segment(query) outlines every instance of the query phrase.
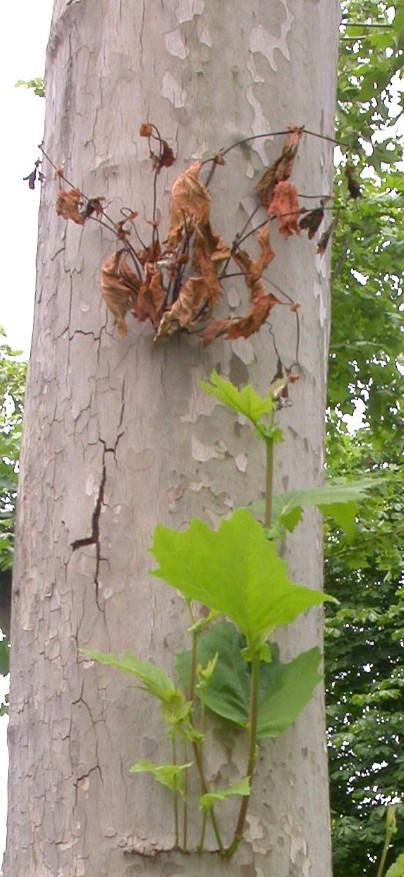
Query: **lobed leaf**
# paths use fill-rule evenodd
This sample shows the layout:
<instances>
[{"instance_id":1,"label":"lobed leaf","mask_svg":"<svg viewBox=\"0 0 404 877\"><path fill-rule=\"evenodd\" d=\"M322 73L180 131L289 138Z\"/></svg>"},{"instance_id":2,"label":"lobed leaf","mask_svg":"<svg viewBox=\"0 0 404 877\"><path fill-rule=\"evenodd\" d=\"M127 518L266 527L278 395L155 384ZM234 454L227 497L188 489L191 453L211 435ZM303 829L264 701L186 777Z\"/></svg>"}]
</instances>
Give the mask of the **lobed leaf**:
<instances>
[{"instance_id":1,"label":"lobed leaf","mask_svg":"<svg viewBox=\"0 0 404 877\"><path fill-rule=\"evenodd\" d=\"M209 382L201 382L200 386L205 393L212 396L231 410L247 418L255 426L257 426L262 417L272 412L274 407L272 395L270 392L264 397L259 396L250 385L246 385L240 390L232 383L222 378L214 370L209 377Z\"/></svg>"},{"instance_id":2,"label":"lobed leaf","mask_svg":"<svg viewBox=\"0 0 404 877\"><path fill-rule=\"evenodd\" d=\"M312 697L314 689L321 679L318 669L321 658L320 650L315 647L300 654L290 662L284 664L276 660L261 666L257 738L278 737L292 724Z\"/></svg>"},{"instance_id":3,"label":"lobed leaf","mask_svg":"<svg viewBox=\"0 0 404 877\"><path fill-rule=\"evenodd\" d=\"M158 525L154 531L151 553L159 565L151 574L163 580L178 591L187 599L196 600L230 619L246 637L250 648L259 649L260 644L274 628L289 623L307 609L331 598L324 594L304 587L292 584L288 578L286 564L277 556L274 545L267 540L264 530L246 510L237 510L229 519L222 522L215 532L198 520L193 519L185 532L176 532Z\"/></svg>"},{"instance_id":4,"label":"lobed leaf","mask_svg":"<svg viewBox=\"0 0 404 877\"><path fill-rule=\"evenodd\" d=\"M204 666L217 655L215 667L211 677L203 693L206 706L213 712L237 725L245 727L248 716L248 702L249 678L248 665L241 655L241 638L233 625L227 622L220 622L211 626L207 633L198 639L197 648L197 662ZM176 674L181 684L185 689L189 678L190 662L190 652L184 651L175 656L174 665Z\"/></svg>"},{"instance_id":5,"label":"lobed leaf","mask_svg":"<svg viewBox=\"0 0 404 877\"><path fill-rule=\"evenodd\" d=\"M295 491L273 498L273 509L274 515L287 530L293 530L301 518L302 510L308 507L317 507L323 515L329 515L333 517L338 526L345 531L348 536L352 537L355 530L355 516L357 508L357 502L365 498L368 491L376 485L376 479L364 478L360 480L343 483L327 483L320 487Z\"/></svg>"},{"instance_id":6,"label":"lobed leaf","mask_svg":"<svg viewBox=\"0 0 404 877\"><path fill-rule=\"evenodd\" d=\"M302 653L286 664L279 661L276 647L271 646L271 663L263 662L260 666L257 739L280 736L295 720L312 696L315 687L321 679L318 670L321 654L317 647ZM249 710L250 672L247 664L243 657L242 640L232 624L224 622L213 625L206 635L200 638L197 648L197 661L208 662L213 655L217 655L215 668L203 694L206 706L210 711L243 728L247 727ZM175 670L180 681L185 687L189 675L190 652L182 652L175 658Z\"/></svg>"},{"instance_id":7,"label":"lobed leaf","mask_svg":"<svg viewBox=\"0 0 404 877\"><path fill-rule=\"evenodd\" d=\"M133 655L129 653L124 653L118 656L99 652L92 650L82 650L82 654L91 659L105 666L110 667L126 674L133 676L139 680L143 688L162 702L168 704L180 696L183 701L183 695L175 687L173 683L163 670L148 662L144 662L139 660Z\"/></svg>"}]
</instances>

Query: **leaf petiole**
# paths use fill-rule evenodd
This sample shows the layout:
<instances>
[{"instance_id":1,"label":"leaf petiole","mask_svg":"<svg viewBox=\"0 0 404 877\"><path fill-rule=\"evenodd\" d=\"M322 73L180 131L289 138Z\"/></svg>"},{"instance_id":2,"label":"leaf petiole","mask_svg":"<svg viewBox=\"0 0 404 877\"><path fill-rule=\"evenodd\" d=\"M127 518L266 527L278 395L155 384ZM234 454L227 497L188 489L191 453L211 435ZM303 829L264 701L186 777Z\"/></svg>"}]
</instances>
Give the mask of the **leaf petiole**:
<instances>
[{"instance_id":1,"label":"leaf petiole","mask_svg":"<svg viewBox=\"0 0 404 877\"><path fill-rule=\"evenodd\" d=\"M259 654L256 650L251 648L251 670L249 720L248 726L249 742L249 746L246 775L249 783L250 792L248 796L243 796L241 801L238 818L233 838L231 844L222 854L226 858L231 858L236 851L243 836L244 827L250 799L253 776L256 758L257 747L258 703L259 676L260 662Z\"/></svg>"}]
</instances>

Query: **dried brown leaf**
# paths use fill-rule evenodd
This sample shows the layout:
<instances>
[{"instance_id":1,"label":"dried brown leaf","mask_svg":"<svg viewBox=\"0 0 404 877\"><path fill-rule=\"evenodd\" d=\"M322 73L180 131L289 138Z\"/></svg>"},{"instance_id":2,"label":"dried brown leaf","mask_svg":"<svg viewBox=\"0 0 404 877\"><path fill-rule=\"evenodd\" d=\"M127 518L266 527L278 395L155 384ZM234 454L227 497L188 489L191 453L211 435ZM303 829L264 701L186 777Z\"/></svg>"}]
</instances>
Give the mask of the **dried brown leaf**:
<instances>
[{"instance_id":1,"label":"dried brown leaf","mask_svg":"<svg viewBox=\"0 0 404 877\"><path fill-rule=\"evenodd\" d=\"M111 256L103 263L101 271L101 292L107 306L114 318L114 324L117 329L118 335L123 336L127 334L127 329L125 321L125 317L134 301L140 286L140 282L136 275L132 272L124 259L125 250L119 250Z\"/></svg>"},{"instance_id":2,"label":"dried brown leaf","mask_svg":"<svg viewBox=\"0 0 404 877\"><path fill-rule=\"evenodd\" d=\"M267 209L268 214L272 217L276 217L278 222L278 229L280 234L286 238L293 234L300 234L300 230L296 220L299 213L299 208L297 198L297 190L294 184L287 180L283 180L277 183L273 191L271 199Z\"/></svg>"},{"instance_id":3,"label":"dried brown leaf","mask_svg":"<svg viewBox=\"0 0 404 877\"><path fill-rule=\"evenodd\" d=\"M104 209L103 204L106 199L103 197L97 197L88 199L84 211L84 218L87 218L95 213L96 217L102 215Z\"/></svg>"},{"instance_id":4,"label":"dried brown leaf","mask_svg":"<svg viewBox=\"0 0 404 877\"><path fill-rule=\"evenodd\" d=\"M212 320L198 333L200 338L202 339L203 346L208 346L212 341L226 333L232 321L229 318L224 320Z\"/></svg>"},{"instance_id":5,"label":"dried brown leaf","mask_svg":"<svg viewBox=\"0 0 404 877\"><path fill-rule=\"evenodd\" d=\"M152 262L145 265L145 280L140 286L133 307L133 314L141 321L149 319L156 328L159 323L165 300L165 292L162 285L160 272Z\"/></svg>"},{"instance_id":6,"label":"dried brown leaf","mask_svg":"<svg viewBox=\"0 0 404 877\"><path fill-rule=\"evenodd\" d=\"M181 329L189 327L192 321L195 309L195 300L200 296L195 285L195 278L189 278L183 285L176 300L170 309L164 313L161 320L156 334L156 338L169 337Z\"/></svg>"},{"instance_id":7,"label":"dried brown leaf","mask_svg":"<svg viewBox=\"0 0 404 877\"><path fill-rule=\"evenodd\" d=\"M274 257L274 253L270 245L269 223L266 223L258 232L256 236L259 246L260 252L257 258L253 260L248 252L241 250L236 251L233 256L235 260L243 272L245 282L250 291L250 297L252 302L262 296L266 296L266 291L260 276Z\"/></svg>"},{"instance_id":8,"label":"dried brown leaf","mask_svg":"<svg viewBox=\"0 0 404 877\"><path fill-rule=\"evenodd\" d=\"M153 132L153 128L151 124L146 122L144 122L140 125L139 132L139 136L142 137L148 137L152 136Z\"/></svg>"},{"instance_id":9,"label":"dried brown leaf","mask_svg":"<svg viewBox=\"0 0 404 877\"><path fill-rule=\"evenodd\" d=\"M260 253L257 259L253 260L248 252L243 250L239 250L234 253L233 257L243 272L245 282L251 293L251 299L262 294L266 294L263 284L260 278L264 270L274 257L274 254L270 246L268 224L266 224L257 235L260 248Z\"/></svg>"},{"instance_id":10,"label":"dried brown leaf","mask_svg":"<svg viewBox=\"0 0 404 877\"><path fill-rule=\"evenodd\" d=\"M278 303L278 299L274 295L263 293L254 298L250 311L245 317L236 319L220 320L214 320L207 324L199 334L205 347L213 340L221 335L225 335L228 340L234 340L240 338L246 338L258 331L265 321L273 307Z\"/></svg>"},{"instance_id":11,"label":"dried brown leaf","mask_svg":"<svg viewBox=\"0 0 404 877\"><path fill-rule=\"evenodd\" d=\"M289 131L286 142L283 147L281 154L271 167L266 170L258 182L256 188L262 204L266 207L271 199L272 193L277 183L287 179L290 175L301 137L303 133L303 129L294 127Z\"/></svg>"},{"instance_id":12,"label":"dried brown leaf","mask_svg":"<svg viewBox=\"0 0 404 877\"><path fill-rule=\"evenodd\" d=\"M246 317L232 321L226 336L229 340L233 340L242 337L246 338L255 333L264 323L273 307L278 303L278 299L271 294L262 294L255 297L251 308Z\"/></svg>"},{"instance_id":13,"label":"dried brown leaf","mask_svg":"<svg viewBox=\"0 0 404 877\"><path fill-rule=\"evenodd\" d=\"M83 225L85 220L84 214L80 213L79 208L82 202L82 195L79 189L73 188L67 191L60 189L57 196L56 205L56 213L67 220L71 220L77 224Z\"/></svg>"},{"instance_id":14,"label":"dried brown leaf","mask_svg":"<svg viewBox=\"0 0 404 877\"><path fill-rule=\"evenodd\" d=\"M172 187L171 194L169 216L169 228L167 240L169 246L177 242L184 225L193 229L197 224L205 225L209 219L210 199L206 188L200 183L198 178L201 167L199 160L185 170L175 181Z\"/></svg>"},{"instance_id":15,"label":"dried brown leaf","mask_svg":"<svg viewBox=\"0 0 404 877\"><path fill-rule=\"evenodd\" d=\"M155 170L160 171L162 167L169 167L173 164L175 160L173 150L164 139L159 141L160 146L160 150L159 154L153 153L152 152L151 156Z\"/></svg>"},{"instance_id":16,"label":"dried brown leaf","mask_svg":"<svg viewBox=\"0 0 404 877\"><path fill-rule=\"evenodd\" d=\"M154 244L151 244L147 247L143 249L136 251L136 255L138 260L143 267L148 263L153 263L159 260L161 256L161 249L159 241L155 240Z\"/></svg>"},{"instance_id":17,"label":"dried brown leaf","mask_svg":"<svg viewBox=\"0 0 404 877\"><path fill-rule=\"evenodd\" d=\"M174 263L175 271L181 270L181 266L190 260L192 273L181 286L178 296L170 309L165 312L160 323L156 338L167 337L182 329L189 329L200 321L202 317L206 319L210 314L222 291L217 275L217 267L222 261L230 256L230 250L220 236L215 233L208 222L196 223L192 237L192 251L189 258L184 252L177 257ZM205 215L203 210L200 215Z\"/></svg>"},{"instance_id":18,"label":"dried brown leaf","mask_svg":"<svg viewBox=\"0 0 404 877\"><path fill-rule=\"evenodd\" d=\"M231 250L220 236L214 232L209 221L208 221L205 226L201 226L201 231L205 239L208 252L212 261L216 263L223 261L231 257Z\"/></svg>"},{"instance_id":19,"label":"dried brown leaf","mask_svg":"<svg viewBox=\"0 0 404 877\"><path fill-rule=\"evenodd\" d=\"M207 297L216 299L220 292L220 286L218 282L216 273L219 262L226 258L230 252L221 238L213 232L209 223L205 226L197 226L193 237L192 260L192 268L200 277L205 283L207 287Z\"/></svg>"},{"instance_id":20,"label":"dried brown leaf","mask_svg":"<svg viewBox=\"0 0 404 877\"><path fill-rule=\"evenodd\" d=\"M273 259L275 255L270 244L270 238L269 223L267 223L258 230L256 237L259 245L260 253L257 259L251 264L251 272L260 276Z\"/></svg>"},{"instance_id":21,"label":"dried brown leaf","mask_svg":"<svg viewBox=\"0 0 404 877\"><path fill-rule=\"evenodd\" d=\"M205 269L200 277L189 277L181 287L178 297L170 309L163 314L156 337L160 338L170 336L181 329L190 329L203 318L209 316L221 292L221 288L215 273Z\"/></svg>"},{"instance_id":22,"label":"dried brown leaf","mask_svg":"<svg viewBox=\"0 0 404 877\"><path fill-rule=\"evenodd\" d=\"M266 320L271 310L279 301L276 297L266 292L261 276L263 272L274 256L273 252L270 246L268 223L259 230L257 235L260 251L259 255L255 261L246 251L240 250L234 253L234 259L242 270L245 282L250 292L250 309L246 316L237 319L217 320L210 321L199 334L205 346L218 337L225 335L228 340L234 340L242 337L247 338L258 330Z\"/></svg>"}]
</instances>

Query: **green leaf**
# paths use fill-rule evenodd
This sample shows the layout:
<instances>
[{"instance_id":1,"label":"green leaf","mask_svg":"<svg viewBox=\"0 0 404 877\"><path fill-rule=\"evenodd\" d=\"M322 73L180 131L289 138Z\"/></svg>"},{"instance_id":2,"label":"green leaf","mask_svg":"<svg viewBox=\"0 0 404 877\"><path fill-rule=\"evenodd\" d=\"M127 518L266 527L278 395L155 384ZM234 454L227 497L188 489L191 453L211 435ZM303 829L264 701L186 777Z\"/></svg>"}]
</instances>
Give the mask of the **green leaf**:
<instances>
[{"instance_id":1,"label":"green leaf","mask_svg":"<svg viewBox=\"0 0 404 877\"><path fill-rule=\"evenodd\" d=\"M216 372L212 372L208 382L201 382L200 386L207 394L212 396L231 410L247 418L255 427L259 427L259 422L262 417L272 412L274 407L273 398L270 391L265 397L259 396L249 384L239 390L235 385L219 376Z\"/></svg>"},{"instance_id":2,"label":"green leaf","mask_svg":"<svg viewBox=\"0 0 404 877\"><path fill-rule=\"evenodd\" d=\"M32 89L35 95L41 97L45 96L44 86L44 82L42 78L38 77L30 80L19 80L15 83L15 87L24 87L28 89Z\"/></svg>"},{"instance_id":3,"label":"green leaf","mask_svg":"<svg viewBox=\"0 0 404 877\"><path fill-rule=\"evenodd\" d=\"M9 649L8 644L6 639L0 640L0 675L4 676L8 674L9 670Z\"/></svg>"},{"instance_id":4,"label":"green leaf","mask_svg":"<svg viewBox=\"0 0 404 877\"><path fill-rule=\"evenodd\" d=\"M145 773L150 773L157 782L168 788L173 792L183 793L184 785L184 772L192 766L192 762L180 765L169 763L157 765L147 759L143 759L138 761L130 767L130 774Z\"/></svg>"},{"instance_id":5,"label":"green leaf","mask_svg":"<svg viewBox=\"0 0 404 877\"><path fill-rule=\"evenodd\" d=\"M162 579L175 588L186 598L196 600L228 617L246 637L250 648L259 648L260 644L275 627L289 623L305 610L331 598L324 594L290 583L287 574L286 565L277 555L273 544L268 541L263 529L244 509L235 512L214 531L198 520L193 519L185 532L176 532L160 526L155 528L151 550L153 556L159 565L151 574Z\"/></svg>"},{"instance_id":6,"label":"green leaf","mask_svg":"<svg viewBox=\"0 0 404 877\"><path fill-rule=\"evenodd\" d=\"M332 517L335 523L340 529L344 531L348 539L353 539L355 535L355 516L357 512L357 502L343 502L341 503L329 503L325 505L320 505L319 508L323 516L328 516Z\"/></svg>"},{"instance_id":7,"label":"green leaf","mask_svg":"<svg viewBox=\"0 0 404 877\"><path fill-rule=\"evenodd\" d=\"M133 676L139 680L143 688L156 698L165 703L170 703L174 697L181 693L176 690L173 683L164 671L151 663L138 660L135 656L129 653L124 653L118 656L99 652L92 650L82 650L81 653L87 657L101 664L115 669L126 674Z\"/></svg>"},{"instance_id":8,"label":"green leaf","mask_svg":"<svg viewBox=\"0 0 404 877\"><path fill-rule=\"evenodd\" d=\"M259 739L270 737L278 737L293 723L311 698L315 687L321 679L318 669L321 658L320 650L316 647L300 654L291 661L285 664L275 660L268 665L261 665L259 692L258 725L257 735Z\"/></svg>"},{"instance_id":9,"label":"green leaf","mask_svg":"<svg viewBox=\"0 0 404 877\"><path fill-rule=\"evenodd\" d=\"M395 862L391 865L386 873L386 877L404 877L404 852L398 856Z\"/></svg>"},{"instance_id":10,"label":"green leaf","mask_svg":"<svg viewBox=\"0 0 404 877\"><path fill-rule=\"evenodd\" d=\"M287 512L283 512L279 517L279 522L288 532L292 532L298 524L302 519L303 515L303 511L300 506L296 506L296 507Z\"/></svg>"},{"instance_id":11,"label":"green leaf","mask_svg":"<svg viewBox=\"0 0 404 877\"><path fill-rule=\"evenodd\" d=\"M226 800L231 797L238 796L248 797L250 793L250 784L247 776L240 781L223 790L216 790L213 792L206 793L199 798L199 806L201 810L209 810L218 802Z\"/></svg>"},{"instance_id":12,"label":"green leaf","mask_svg":"<svg viewBox=\"0 0 404 877\"><path fill-rule=\"evenodd\" d=\"M206 665L217 654L217 658L214 670L203 694L206 706L214 713L242 727L246 725L248 714L249 673L247 664L241 656L242 641L237 631L233 625L227 622L220 622L211 626L208 632L199 638L197 645L197 662ZM189 678L190 660L190 652L182 652L175 656L174 663L176 674L181 684L185 687Z\"/></svg>"},{"instance_id":13,"label":"green leaf","mask_svg":"<svg viewBox=\"0 0 404 877\"><path fill-rule=\"evenodd\" d=\"M212 676L217 662L217 653L203 666L198 663L196 673L196 683L198 688L204 689Z\"/></svg>"},{"instance_id":14,"label":"green leaf","mask_svg":"<svg viewBox=\"0 0 404 877\"><path fill-rule=\"evenodd\" d=\"M142 662L130 653L124 653L118 656L106 654L91 650L81 650L81 654L105 666L113 668L138 679L141 684L141 688L160 701L163 719L168 727L169 737L181 732L187 739L194 740L200 736L194 730L190 721L191 704L186 699L181 691L175 687L173 683L163 670L148 662Z\"/></svg>"},{"instance_id":15,"label":"green leaf","mask_svg":"<svg viewBox=\"0 0 404 877\"><path fill-rule=\"evenodd\" d=\"M276 648L271 646L272 658L270 663L260 663L258 718L258 738L277 737L292 724L311 697L314 689L320 680L318 669L321 655L318 648L313 648L299 655L288 663L280 663ZM199 641L197 647L197 660L207 662L213 654L217 654L216 666L204 692L205 705L210 711L243 728L247 727L248 719L250 683L250 671L243 657L243 642L233 625L223 622L214 625ZM175 657L175 669L181 684L186 685L189 674L190 652L184 652Z\"/></svg>"},{"instance_id":16,"label":"green leaf","mask_svg":"<svg viewBox=\"0 0 404 877\"><path fill-rule=\"evenodd\" d=\"M354 533L354 524L357 502L367 497L367 492L375 487L380 482L380 478L364 478L360 480L342 483L335 482L326 484L321 487L295 491L273 498L273 509L274 515L287 530L293 530L300 519L303 508L312 507L318 507L322 514L332 516L338 525L351 537Z\"/></svg>"}]
</instances>

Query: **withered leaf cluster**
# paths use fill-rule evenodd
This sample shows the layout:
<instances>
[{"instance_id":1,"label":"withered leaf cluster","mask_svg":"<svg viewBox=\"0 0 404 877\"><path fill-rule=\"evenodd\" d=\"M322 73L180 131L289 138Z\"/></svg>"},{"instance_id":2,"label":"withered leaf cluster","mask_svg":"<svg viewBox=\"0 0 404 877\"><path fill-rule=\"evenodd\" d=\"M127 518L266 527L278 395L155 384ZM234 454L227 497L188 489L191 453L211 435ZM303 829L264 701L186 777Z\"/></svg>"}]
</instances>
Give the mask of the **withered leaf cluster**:
<instances>
[{"instance_id":1,"label":"withered leaf cluster","mask_svg":"<svg viewBox=\"0 0 404 877\"><path fill-rule=\"evenodd\" d=\"M289 178L303 130L297 127L290 130L280 156L264 173L256 187L260 202L268 214L268 219L243 237L235 237L232 246L228 245L212 227L210 215L211 201L207 188L201 178L202 162L196 161L176 178L171 189L168 213L168 225L165 240L160 239L160 214L156 202L156 178L164 167L169 167L174 161L173 151L153 124L146 122L140 128L140 136L147 138L154 175L154 200L150 219L146 220L151 236L147 244L141 239L135 224L138 213L128 208L122 209L123 219L115 223L105 212L105 199L99 196L88 199L78 188L59 189L56 202L56 213L81 226L90 218L110 228L121 245L103 264L101 270L101 292L106 305L112 315L118 336L127 334L126 316L130 313L139 321L148 321L152 324L156 339L166 338L182 331L197 333L205 346L220 336L232 340L248 337L258 331L280 299L267 290L263 275L274 257L270 241L269 222L276 217L279 233L286 238L306 229L311 240L324 217L324 203L310 212L299 206L296 188ZM213 315L218 302L224 299L224 285L230 262L237 269L234 273L243 279L249 298L247 313L243 316L215 319ZM242 248L243 240L254 233L258 251L255 257ZM135 246L128 238L134 230L140 246ZM291 310L297 311L298 305L289 300ZM219 163L216 157L211 160L216 164L225 164L222 157ZM64 180L63 174L57 170L58 178ZM325 248L321 238L319 249Z\"/></svg>"}]
</instances>

